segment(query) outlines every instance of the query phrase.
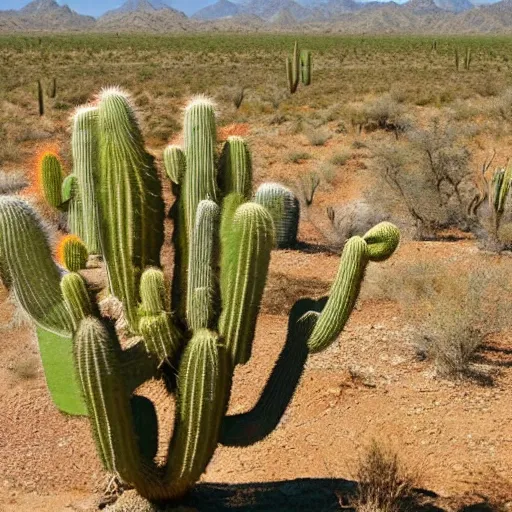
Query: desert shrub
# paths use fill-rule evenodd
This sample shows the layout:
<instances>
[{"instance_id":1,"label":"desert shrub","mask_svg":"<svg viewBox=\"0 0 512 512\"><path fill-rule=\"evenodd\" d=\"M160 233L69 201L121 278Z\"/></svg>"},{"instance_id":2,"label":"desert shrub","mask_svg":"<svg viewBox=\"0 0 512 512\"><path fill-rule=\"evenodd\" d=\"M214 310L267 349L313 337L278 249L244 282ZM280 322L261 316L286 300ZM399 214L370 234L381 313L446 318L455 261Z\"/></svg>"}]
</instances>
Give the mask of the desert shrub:
<instances>
[{"instance_id":1,"label":"desert shrub","mask_svg":"<svg viewBox=\"0 0 512 512\"><path fill-rule=\"evenodd\" d=\"M387 184L388 188L381 188L378 184L370 195L371 202L381 203L383 210L393 209L399 202L407 209L415 227L417 239L434 239L438 230L453 227L466 231L475 229L479 219L470 211L470 205L480 192L471 165L471 154L454 129L442 125L435 119L431 125L424 129L411 130L407 135L407 139L395 144L378 143L373 146L373 167L377 175L377 179ZM395 196L389 198L390 193Z\"/></svg>"},{"instance_id":2,"label":"desert shrub","mask_svg":"<svg viewBox=\"0 0 512 512\"><path fill-rule=\"evenodd\" d=\"M336 153L330 158L329 162L334 165L339 166L345 165L347 161L351 158L351 154L347 151L342 151L344 152Z\"/></svg>"},{"instance_id":3,"label":"desert shrub","mask_svg":"<svg viewBox=\"0 0 512 512\"><path fill-rule=\"evenodd\" d=\"M360 133L364 128L367 132L379 129L394 132L396 137L412 128L412 122L406 115L404 107L388 93L373 100L365 103L357 107L353 107L350 113L350 119L353 126L359 127Z\"/></svg>"},{"instance_id":4,"label":"desert shrub","mask_svg":"<svg viewBox=\"0 0 512 512\"><path fill-rule=\"evenodd\" d=\"M325 129L317 129L311 128L304 131L305 135L310 145L315 146L322 146L330 139L332 135Z\"/></svg>"},{"instance_id":5,"label":"desert shrub","mask_svg":"<svg viewBox=\"0 0 512 512\"><path fill-rule=\"evenodd\" d=\"M490 383L492 377L488 369L479 364L477 352L489 336L510 329L511 322L512 281L510 277L510 263L498 265L487 257L468 268L461 268L457 262L442 264L435 262L406 263L390 280L382 278L378 275L368 275L368 296L396 300L408 323L413 328L411 341L420 357L433 363L437 376L454 380L473 379L483 383Z\"/></svg>"},{"instance_id":6,"label":"desert shrub","mask_svg":"<svg viewBox=\"0 0 512 512\"><path fill-rule=\"evenodd\" d=\"M389 219L384 213L377 210L366 201L358 199L353 201L327 208L327 214L331 222L339 244L343 244L346 240L355 235L360 235L366 232L372 226L380 222Z\"/></svg>"},{"instance_id":7,"label":"desert shrub","mask_svg":"<svg viewBox=\"0 0 512 512\"><path fill-rule=\"evenodd\" d=\"M301 174L299 178L299 188L301 196L305 204L309 207L313 202L316 191L320 184L321 180L320 175L315 171L311 171L306 173Z\"/></svg>"},{"instance_id":8,"label":"desert shrub","mask_svg":"<svg viewBox=\"0 0 512 512\"><path fill-rule=\"evenodd\" d=\"M308 160L312 158L311 154L301 151L293 151L288 154L285 158L286 162L293 163L299 163L303 161Z\"/></svg>"},{"instance_id":9,"label":"desert shrub","mask_svg":"<svg viewBox=\"0 0 512 512\"><path fill-rule=\"evenodd\" d=\"M496 97L493 103L493 111L496 116L501 119L508 122L512 122L512 88L507 88L509 89L504 90L500 95Z\"/></svg>"},{"instance_id":10,"label":"desert shrub","mask_svg":"<svg viewBox=\"0 0 512 512\"><path fill-rule=\"evenodd\" d=\"M337 166L329 162L323 162L318 169L318 171L322 178L325 183L330 184L335 180L338 170Z\"/></svg>"},{"instance_id":11,"label":"desert shrub","mask_svg":"<svg viewBox=\"0 0 512 512\"><path fill-rule=\"evenodd\" d=\"M356 477L358 481L357 497L354 504L357 512L401 512L407 510L413 510L411 506L414 500L414 491L415 479L401 462L397 454L390 449L382 446L374 440L360 461Z\"/></svg>"}]
</instances>

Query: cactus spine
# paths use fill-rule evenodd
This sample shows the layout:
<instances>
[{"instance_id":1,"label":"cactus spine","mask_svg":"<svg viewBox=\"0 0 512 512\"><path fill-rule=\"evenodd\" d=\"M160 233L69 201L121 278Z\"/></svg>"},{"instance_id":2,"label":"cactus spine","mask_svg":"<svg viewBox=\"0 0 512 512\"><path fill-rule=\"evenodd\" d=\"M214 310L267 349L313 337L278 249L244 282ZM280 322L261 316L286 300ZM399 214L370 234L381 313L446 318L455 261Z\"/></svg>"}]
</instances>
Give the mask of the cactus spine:
<instances>
[{"instance_id":1,"label":"cactus spine","mask_svg":"<svg viewBox=\"0 0 512 512\"><path fill-rule=\"evenodd\" d=\"M114 89L102 93L97 113L100 160L97 191L99 229L109 278L109 288L123 303L133 336L123 348L112 323L100 317L95 297L91 296L81 275L72 272L63 277L51 259L48 244L32 210L18 199L0 199L0 270L15 291L24 298L25 308L39 324L73 334L74 358L95 441L104 466L152 502L172 501L188 492L206 468L219 441L227 445L247 446L264 438L278 425L297 387L309 354L326 348L338 337L355 303L366 265L389 257L398 245L399 235L395 227L386 222L347 242L329 299L300 299L291 310L286 344L255 407L248 413L226 416L235 365L249 361L260 306L267 277L276 226L285 219L286 201L279 198L278 208L249 200L252 193L250 159L246 143L236 138L229 141L219 162L215 154L215 119L211 101L196 98L185 112L185 161L177 149L171 150L166 165L176 196L174 223L175 269L172 294L173 304L169 307L164 273L158 266L163 233L163 200L152 157L146 153L131 105L125 95ZM176 415L166 461L157 463L158 431L155 408L150 400L134 395L134 390L149 379L165 377L167 390L176 396ZM26 256L36 254L44 260L38 266ZM298 210L291 216L298 221Z\"/></svg>"},{"instance_id":2,"label":"cactus spine","mask_svg":"<svg viewBox=\"0 0 512 512\"><path fill-rule=\"evenodd\" d=\"M257 190L254 200L268 209L270 212L274 222L276 235L276 244L278 248L286 248L293 247L297 242L297 235L300 216L300 204L298 200L291 190L277 183L264 183Z\"/></svg>"}]
</instances>

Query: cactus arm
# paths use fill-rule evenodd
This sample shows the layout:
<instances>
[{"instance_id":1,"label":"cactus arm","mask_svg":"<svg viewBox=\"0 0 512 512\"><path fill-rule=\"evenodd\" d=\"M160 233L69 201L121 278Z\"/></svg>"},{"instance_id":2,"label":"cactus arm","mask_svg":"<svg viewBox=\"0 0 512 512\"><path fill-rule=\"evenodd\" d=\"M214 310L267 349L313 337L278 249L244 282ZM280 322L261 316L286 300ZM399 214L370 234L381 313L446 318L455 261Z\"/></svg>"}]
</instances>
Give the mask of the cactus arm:
<instances>
[{"instance_id":1,"label":"cactus arm","mask_svg":"<svg viewBox=\"0 0 512 512\"><path fill-rule=\"evenodd\" d=\"M249 412L225 417L223 421L219 442L226 446L246 447L261 441L271 433L278 425L291 401L300 381L309 353L307 342L318 316L314 309L320 309L325 301L316 302L310 299L302 299L297 301L290 312L286 342L267 382L258 402Z\"/></svg>"},{"instance_id":2,"label":"cactus arm","mask_svg":"<svg viewBox=\"0 0 512 512\"><path fill-rule=\"evenodd\" d=\"M157 357L160 362L165 360L172 361L178 350L180 348L182 336L179 330L175 327L170 314L165 311L166 307L166 291L164 275L160 269L156 268L147 268L141 276L140 288L141 304L139 308L139 330L144 340L147 352Z\"/></svg>"},{"instance_id":3,"label":"cactus arm","mask_svg":"<svg viewBox=\"0 0 512 512\"><path fill-rule=\"evenodd\" d=\"M2 270L10 284L16 298L23 310L27 312L34 322L40 327L61 336L70 337L73 326L73 322L64 302L60 287L61 271L53 261L49 244L40 219L32 208L19 198L3 195L0 199L0 258Z\"/></svg>"},{"instance_id":4,"label":"cactus arm","mask_svg":"<svg viewBox=\"0 0 512 512\"><path fill-rule=\"evenodd\" d=\"M216 135L215 114L213 105L209 99L199 97L188 105L185 112L184 129L184 143L187 167L183 183L183 205L185 213L184 217L188 241L190 239L196 216L197 206L201 200L208 199L216 202L218 198L216 161L215 154Z\"/></svg>"},{"instance_id":5,"label":"cactus arm","mask_svg":"<svg viewBox=\"0 0 512 512\"><path fill-rule=\"evenodd\" d=\"M368 260L381 261L389 257L399 244L399 233L396 227L386 221L369 230L364 237L353 237L347 241L343 251L337 275L331 289L328 301L317 322L308 342L309 349L312 353L324 350L338 337L350 315L357 299Z\"/></svg>"},{"instance_id":6,"label":"cactus arm","mask_svg":"<svg viewBox=\"0 0 512 512\"><path fill-rule=\"evenodd\" d=\"M217 267L218 245L218 239L220 208L216 203L210 200L202 200L197 207L196 222L192 237L190 246L187 300L187 317L189 328L194 331L199 329L211 327L216 319L214 306L218 303L218 285L215 273Z\"/></svg>"},{"instance_id":7,"label":"cactus arm","mask_svg":"<svg viewBox=\"0 0 512 512\"><path fill-rule=\"evenodd\" d=\"M145 459L140 451L136 434L131 403L131 393L125 385L121 357L122 351L115 333L94 317L88 317L81 322L74 339L76 364L90 419L92 430L101 459L106 470L117 473L124 482L134 485L144 495L150 495L157 480L158 469L150 459Z\"/></svg>"},{"instance_id":8,"label":"cactus arm","mask_svg":"<svg viewBox=\"0 0 512 512\"><path fill-rule=\"evenodd\" d=\"M92 302L85 282L81 275L75 272L72 272L64 275L60 283L61 290L65 301L66 307L73 321L73 330L76 331L81 321L88 316L98 313Z\"/></svg>"},{"instance_id":9,"label":"cactus arm","mask_svg":"<svg viewBox=\"0 0 512 512\"><path fill-rule=\"evenodd\" d=\"M88 252L86 247L80 238L74 235L68 235L62 239L57 249L57 253L59 262L62 263L65 268L71 272L76 272L86 268L88 257Z\"/></svg>"},{"instance_id":10,"label":"cactus arm","mask_svg":"<svg viewBox=\"0 0 512 512\"><path fill-rule=\"evenodd\" d=\"M102 92L98 109L98 119L100 146L100 166L98 190L99 214L101 229L103 255L105 259L112 291L123 303L127 319L132 330L136 330L138 323L137 313L140 272L147 266L159 266L161 248L163 241L164 204L161 193L161 187L155 167L153 157L145 151L142 136L132 107L126 95L114 89Z\"/></svg>"},{"instance_id":11,"label":"cactus arm","mask_svg":"<svg viewBox=\"0 0 512 512\"><path fill-rule=\"evenodd\" d=\"M180 185L186 172L186 158L184 153L180 147L173 145L169 145L164 149L163 158L165 171L169 179L176 185Z\"/></svg>"},{"instance_id":12,"label":"cactus arm","mask_svg":"<svg viewBox=\"0 0 512 512\"><path fill-rule=\"evenodd\" d=\"M223 149L220 161L219 187L224 195L235 193L241 194L247 200L251 199L252 191L252 167L251 156L247 145L242 137L232 136L227 139Z\"/></svg>"},{"instance_id":13,"label":"cactus arm","mask_svg":"<svg viewBox=\"0 0 512 512\"><path fill-rule=\"evenodd\" d=\"M76 192L77 186L77 180L75 174L71 174L66 176L62 182L61 191L62 200L62 204L68 204L73 198Z\"/></svg>"},{"instance_id":14,"label":"cactus arm","mask_svg":"<svg viewBox=\"0 0 512 512\"><path fill-rule=\"evenodd\" d=\"M54 208L61 209L63 201L62 194L62 186L64 178L64 174L61 163L57 155L51 152L45 152L40 159L39 167L40 179L43 196L49 205Z\"/></svg>"},{"instance_id":15,"label":"cactus arm","mask_svg":"<svg viewBox=\"0 0 512 512\"><path fill-rule=\"evenodd\" d=\"M276 246L279 248L286 248L293 247L297 242L297 237L300 214L300 206L298 200L291 190L278 183L264 183L258 189L253 200L268 209L273 219L276 233Z\"/></svg>"},{"instance_id":16,"label":"cactus arm","mask_svg":"<svg viewBox=\"0 0 512 512\"><path fill-rule=\"evenodd\" d=\"M230 353L234 364L244 364L250 359L257 317L266 281L271 251L274 241L274 232L272 219L268 211L263 207L255 203L245 203L236 210L227 242L223 245L222 250L229 251L226 257L226 276L224 286L221 290L222 296L222 312L219 323L219 331L225 340L227 348Z\"/></svg>"},{"instance_id":17,"label":"cactus arm","mask_svg":"<svg viewBox=\"0 0 512 512\"><path fill-rule=\"evenodd\" d=\"M312 61L311 52L308 50L302 50L301 53L301 78L303 85L308 86L311 84L311 73Z\"/></svg>"},{"instance_id":18,"label":"cactus arm","mask_svg":"<svg viewBox=\"0 0 512 512\"><path fill-rule=\"evenodd\" d=\"M98 210L96 198L95 181L98 171L98 154L99 150L98 137L98 112L96 107L86 106L76 110L72 122L72 137L73 173L76 177L79 203L80 215L75 221L75 229L71 230L83 240L90 254L100 254L100 245L98 227Z\"/></svg>"},{"instance_id":19,"label":"cactus arm","mask_svg":"<svg viewBox=\"0 0 512 512\"><path fill-rule=\"evenodd\" d=\"M177 412L174 433L169 447L168 464L166 479L173 484L173 493L179 496L184 494L193 486L205 469L210 460L217 445L221 422L227 408L231 384L231 367L226 349L219 342L217 335L211 331L201 329L196 332L186 348L181 361L178 376Z\"/></svg>"}]
</instances>

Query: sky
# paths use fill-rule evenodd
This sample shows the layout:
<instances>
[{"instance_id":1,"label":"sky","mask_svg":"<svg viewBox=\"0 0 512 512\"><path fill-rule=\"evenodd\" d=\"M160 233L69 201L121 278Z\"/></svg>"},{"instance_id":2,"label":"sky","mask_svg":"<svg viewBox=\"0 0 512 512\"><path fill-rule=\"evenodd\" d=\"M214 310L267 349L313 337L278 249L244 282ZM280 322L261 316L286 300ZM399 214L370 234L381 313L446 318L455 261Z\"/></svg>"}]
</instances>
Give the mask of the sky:
<instances>
[{"instance_id":1,"label":"sky","mask_svg":"<svg viewBox=\"0 0 512 512\"><path fill-rule=\"evenodd\" d=\"M61 4L68 4L74 10L80 13L95 16L99 16L106 11L112 9L119 7L125 0L56 0ZM216 0L167 0L166 3L176 9L183 11L188 15L192 14L201 8L216 2ZM0 10L18 9L29 3L29 0L0 0ZM491 1L481 0L476 3L489 3ZM400 0L394 0L400 3Z\"/></svg>"}]
</instances>

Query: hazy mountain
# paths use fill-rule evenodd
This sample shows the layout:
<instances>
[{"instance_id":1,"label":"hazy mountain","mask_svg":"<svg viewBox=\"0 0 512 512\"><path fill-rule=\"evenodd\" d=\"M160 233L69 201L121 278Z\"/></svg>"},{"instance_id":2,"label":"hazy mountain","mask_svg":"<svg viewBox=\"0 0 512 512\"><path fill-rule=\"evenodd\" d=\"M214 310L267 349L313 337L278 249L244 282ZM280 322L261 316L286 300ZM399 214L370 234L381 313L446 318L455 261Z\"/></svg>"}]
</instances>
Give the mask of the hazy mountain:
<instances>
[{"instance_id":1,"label":"hazy mountain","mask_svg":"<svg viewBox=\"0 0 512 512\"><path fill-rule=\"evenodd\" d=\"M281 11L289 12L297 21L308 19L311 15L311 9L305 7L293 0L251 0L242 5L242 12L245 14L254 15L266 20L269 20Z\"/></svg>"},{"instance_id":2,"label":"hazy mountain","mask_svg":"<svg viewBox=\"0 0 512 512\"><path fill-rule=\"evenodd\" d=\"M160 10L169 9L174 10L164 2L160 0L126 0L120 7L106 12L102 16L109 16L113 14L122 14L136 12L152 12Z\"/></svg>"},{"instance_id":3,"label":"hazy mountain","mask_svg":"<svg viewBox=\"0 0 512 512\"><path fill-rule=\"evenodd\" d=\"M154 0L127 0L122 6L114 10L109 11L100 17L96 22L95 29L101 31L132 32L136 32L140 31L161 33L166 32L179 32L187 30L189 26L189 21L187 17L183 12L173 9L163 2L157 2Z\"/></svg>"},{"instance_id":4,"label":"hazy mountain","mask_svg":"<svg viewBox=\"0 0 512 512\"><path fill-rule=\"evenodd\" d=\"M214 4L203 8L196 12L192 17L193 19L206 20L210 20L226 18L230 17L235 16L241 12L242 10L241 6L232 2L228 0L219 0Z\"/></svg>"},{"instance_id":5,"label":"hazy mountain","mask_svg":"<svg viewBox=\"0 0 512 512\"><path fill-rule=\"evenodd\" d=\"M59 30L64 31L86 30L92 28L96 22L93 17L81 15L72 10L66 5L61 6L54 0L34 0L18 11L0 11L0 30L5 31L28 31L32 30L51 31Z\"/></svg>"}]
</instances>

